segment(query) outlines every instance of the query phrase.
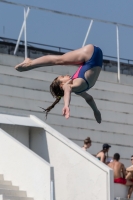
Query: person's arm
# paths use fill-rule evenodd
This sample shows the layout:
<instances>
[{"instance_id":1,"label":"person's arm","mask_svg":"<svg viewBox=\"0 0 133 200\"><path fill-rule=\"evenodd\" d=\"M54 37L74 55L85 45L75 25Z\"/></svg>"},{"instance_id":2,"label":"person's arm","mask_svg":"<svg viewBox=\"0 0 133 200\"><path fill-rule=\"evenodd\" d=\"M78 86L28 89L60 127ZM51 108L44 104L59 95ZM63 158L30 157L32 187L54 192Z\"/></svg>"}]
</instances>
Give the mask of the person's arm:
<instances>
[{"instance_id":1,"label":"person's arm","mask_svg":"<svg viewBox=\"0 0 133 200\"><path fill-rule=\"evenodd\" d=\"M88 104L92 109L94 113L94 115L96 119L97 122L100 123L101 123L101 114L97 107L95 102L92 96L85 92L84 92L80 94L78 94L82 97L83 97Z\"/></svg>"},{"instance_id":2,"label":"person's arm","mask_svg":"<svg viewBox=\"0 0 133 200\"><path fill-rule=\"evenodd\" d=\"M126 171L131 172L133 172L133 167L131 166L127 168L126 167Z\"/></svg>"},{"instance_id":3,"label":"person's arm","mask_svg":"<svg viewBox=\"0 0 133 200\"><path fill-rule=\"evenodd\" d=\"M126 169L123 163L122 166L122 175L124 179L126 176Z\"/></svg>"},{"instance_id":4,"label":"person's arm","mask_svg":"<svg viewBox=\"0 0 133 200\"><path fill-rule=\"evenodd\" d=\"M101 162L105 163L105 155L104 152L101 156Z\"/></svg>"},{"instance_id":5,"label":"person's arm","mask_svg":"<svg viewBox=\"0 0 133 200\"><path fill-rule=\"evenodd\" d=\"M64 116L65 116L66 119L68 119L70 115L70 108L69 108L71 97L71 90L72 92L71 84L66 84L63 86L64 94L64 104L63 111L62 111Z\"/></svg>"}]
</instances>

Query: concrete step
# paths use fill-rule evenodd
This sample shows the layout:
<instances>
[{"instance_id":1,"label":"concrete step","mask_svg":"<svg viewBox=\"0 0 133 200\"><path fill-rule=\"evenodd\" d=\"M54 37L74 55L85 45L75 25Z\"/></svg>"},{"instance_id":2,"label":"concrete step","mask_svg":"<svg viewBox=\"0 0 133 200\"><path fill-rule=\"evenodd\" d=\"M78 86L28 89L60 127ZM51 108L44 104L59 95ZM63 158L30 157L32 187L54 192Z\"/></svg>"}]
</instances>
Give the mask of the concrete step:
<instances>
[{"instance_id":1,"label":"concrete step","mask_svg":"<svg viewBox=\"0 0 133 200\"><path fill-rule=\"evenodd\" d=\"M15 190L19 190L19 187L17 186L8 185L0 184L0 189L4 189Z\"/></svg>"},{"instance_id":2,"label":"concrete step","mask_svg":"<svg viewBox=\"0 0 133 200\"><path fill-rule=\"evenodd\" d=\"M103 121L110 122L128 124L133 124L132 118L133 116L133 105L120 103L106 102L105 101L97 100L96 102L98 107L102 114L102 117ZM1 107L5 107L31 111L42 112L42 108L41 110L40 107L46 108L52 104L54 99L52 98L51 102L47 102L38 100L32 99L27 99L27 95L25 98L20 98L12 96L8 96L2 95L0 94L1 103ZM80 118L90 119L95 120L94 115L92 110L84 100L80 98L78 102L74 101L76 97L74 97L71 102L71 107L70 105L71 111L71 117ZM61 103L57 104L54 109L51 110L51 114L56 114L61 115L62 110L63 106L63 100L61 100ZM43 100L44 99L40 97L40 99L42 99Z\"/></svg>"},{"instance_id":3,"label":"concrete step","mask_svg":"<svg viewBox=\"0 0 133 200\"><path fill-rule=\"evenodd\" d=\"M3 185L8 186L12 186L12 182L10 181L0 180L0 185L2 185L5 186Z\"/></svg>"},{"instance_id":4,"label":"concrete step","mask_svg":"<svg viewBox=\"0 0 133 200\"><path fill-rule=\"evenodd\" d=\"M54 74L41 72L32 70L30 71L24 72L22 73L15 70L13 68L4 66L4 67L0 65L0 74L13 76L21 78L25 78L37 80L44 81L49 81L51 84L51 81L59 75ZM118 92L118 93L133 94L133 91L132 86L122 85L124 84L112 83L106 82L106 83L103 81L97 81L94 87L92 88L103 90Z\"/></svg>"},{"instance_id":5,"label":"concrete step","mask_svg":"<svg viewBox=\"0 0 133 200\"><path fill-rule=\"evenodd\" d=\"M85 117L83 118L79 117L78 113L78 111L76 116L72 117L72 114L70 118L71 119L66 120L62 115L61 117L61 109L59 109L57 113L56 111L55 114L49 114L49 115L46 122L49 124L65 126L67 127L80 128L93 130L97 130L107 132L110 130L110 132L115 133L127 134L131 135L133 127L133 125L116 123L107 121L102 121L101 125L97 123L94 118L93 113L88 117L86 119ZM21 113L25 113L23 111L23 109L30 111L26 113L31 113L36 110L37 112L37 108L41 115L41 119L45 120L45 116L39 107L36 106L48 107L44 104L39 102L38 103L37 105L36 102L33 101L33 102L27 100L24 102L20 99L16 100L15 98L8 98L8 101L7 99L0 96L1 102L1 103L5 109L7 106L9 108L13 108L21 110ZM0 111L2 112L4 109L3 110L1 106ZM3 112L7 114L6 110ZM59 106L55 108L59 108ZM32 108L36 107L35 108L35 109Z\"/></svg>"},{"instance_id":6,"label":"concrete step","mask_svg":"<svg viewBox=\"0 0 133 200\"><path fill-rule=\"evenodd\" d=\"M47 81L53 81L58 75L59 77L59 74L55 74L44 72L37 71L33 70L25 72L19 72L13 68L5 66L3 67L1 64L0 67L0 74L8 75L13 76L19 77L21 78L25 78L38 80Z\"/></svg>"},{"instance_id":7,"label":"concrete step","mask_svg":"<svg viewBox=\"0 0 133 200\"><path fill-rule=\"evenodd\" d=\"M129 94L133 94L132 86L129 86L120 84L116 83L118 84L112 83L106 82L106 83L102 81L97 81L93 88L96 89L101 90L105 90L115 92Z\"/></svg>"},{"instance_id":8,"label":"concrete step","mask_svg":"<svg viewBox=\"0 0 133 200\"><path fill-rule=\"evenodd\" d=\"M42 91L40 90L45 91L49 91L50 82L45 82L43 81L30 79L26 78L22 78L8 75L4 75L0 74L0 84L3 85L13 86L21 88L25 88L37 90Z\"/></svg>"},{"instance_id":9,"label":"concrete step","mask_svg":"<svg viewBox=\"0 0 133 200\"><path fill-rule=\"evenodd\" d=\"M25 191L21 191L9 189L0 189L0 194L1 194L9 196L13 196L16 197L14 196L19 197L27 197L27 193Z\"/></svg>"},{"instance_id":10,"label":"concrete step","mask_svg":"<svg viewBox=\"0 0 133 200\"><path fill-rule=\"evenodd\" d=\"M49 101L53 102L52 101L51 95L48 89L48 91L40 91L32 89L22 88L15 86L0 85L0 94L12 96L24 98L31 99L39 100L44 101ZM102 91L93 89L91 90L90 90L89 94L91 94L96 101L96 99L101 100L115 102L127 103L128 104L133 104L133 95L127 95L119 93L114 92ZM73 94L72 95L73 99L74 97L74 102L80 98L82 98L77 95Z\"/></svg>"},{"instance_id":11,"label":"concrete step","mask_svg":"<svg viewBox=\"0 0 133 200\"><path fill-rule=\"evenodd\" d=\"M107 141L111 144L116 145L128 147L133 147L133 142L132 144L133 139L133 135L128 135L119 133L115 134L112 134L112 133L109 129L108 132L100 132L99 130L95 131L96 130L90 130L81 128L77 129L70 127L63 126L57 125L52 125L52 127L58 131L71 140L75 140L80 141L83 143L84 139L88 137L88 136L91 137L92 142L95 143L99 143L104 144L102 143L107 143Z\"/></svg>"},{"instance_id":12,"label":"concrete step","mask_svg":"<svg viewBox=\"0 0 133 200\"><path fill-rule=\"evenodd\" d=\"M105 91L104 89L104 91L92 88L92 89L89 90L88 93L93 96L94 99L104 100L109 101L125 103L129 104L133 104L133 95L126 94L126 95L123 93L109 91Z\"/></svg>"},{"instance_id":13,"label":"concrete step","mask_svg":"<svg viewBox=\"0 0 133 200\"><path fill-rule=\"evenodd\" d=\"M133 128L133 126L129 125L117 124L109 122L103 122L100 124L99 125L96 121L87 119L71 118L67 120L63 117L58 115L52 115L46 119L48 124L59 125L68 127L72 127L77 129L79 128L83 128L88 130L89 129L91 130L108 132L110 129L110 132L115 133L127 134L131 135Z\"/></svg>"},{"instance_id":14,"label":"concrete step","mask_svg":"<svg viewBox=\"0 0 133 200\"><path fill-rule=\"evenodd\" d=\"M3 200L35 200L33 198L27 197L19 197L6 195L3 195Z\"/></svg>"},{"instance_id":15,"label":"concrete step","mask_svg":"<svg viewBox=\"0 0 133 200\"><path fill-rule=\"evenodd\" d=\"M0 175L0 181L3 181L4 179L4 177L1 173Z\"/></svg>"},{"instance_id":16,"label":"concrete step","mask_svg":"<svg viewBox=\"0 0 133 200\"><path fill-rule=\"evenodd\" d=\"M3 65L11 66L12 67L19 63L20 63L25 59L22 57L11 55L4 54L0 53L0 64Z\"/></svg>"}]
</instances>

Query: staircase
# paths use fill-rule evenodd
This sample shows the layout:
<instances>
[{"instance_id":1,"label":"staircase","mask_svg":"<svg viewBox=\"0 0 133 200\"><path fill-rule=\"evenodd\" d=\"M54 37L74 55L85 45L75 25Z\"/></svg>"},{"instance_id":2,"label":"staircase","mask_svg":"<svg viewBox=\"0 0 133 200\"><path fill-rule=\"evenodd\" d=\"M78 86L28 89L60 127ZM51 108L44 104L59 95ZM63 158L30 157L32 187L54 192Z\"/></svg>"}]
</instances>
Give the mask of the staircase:
<instances>
[{"instance_id":1,"label":"staircase","mask_svg":"<svg viewBox=\"0 0 133 200\"><path fill-rule=\"evenodd\" d=\"M13 186L11 181L8 181L4 180L4 176L2 175L0 175L0 198L1 196L0 200L35 200L32 198L27 197L27 193L24 191L20 191L18 186Z\"/></svg>"}]
</instances>

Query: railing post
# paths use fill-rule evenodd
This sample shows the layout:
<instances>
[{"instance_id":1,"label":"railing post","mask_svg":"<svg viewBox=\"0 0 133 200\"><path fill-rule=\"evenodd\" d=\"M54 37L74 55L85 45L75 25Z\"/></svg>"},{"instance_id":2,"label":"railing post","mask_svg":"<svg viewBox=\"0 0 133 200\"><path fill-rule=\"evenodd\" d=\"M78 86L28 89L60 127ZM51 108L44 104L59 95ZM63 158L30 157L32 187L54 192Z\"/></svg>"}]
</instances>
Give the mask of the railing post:
<instances>
[{"instance_id":1,"label":"railing post","mask_svg":"<svg viewBox=\"0 0 133 200\"><path fill-rule=\"evenodd\" d=\"M27 19L30 9L29 7L28 7L25 18L22 25L19 36L17 42L14 52L14 56L15 55L18 49L18 48L22 34L24 29L25 23L25 19Z\"/></svg>"},{"instance_id":2,"label":"railing post","mask_svg":"<svg viewBox=\"0 0 133 200\"><path fill-rule=\"evenodd\" d=\"M118 25L116 25L116 29L117 39L117 59L118 73L118 81L120 84L120 62L119 49L119 30Z\"/></svg>"},{"instance_id":3,"label":"railing post","mask_svg":"<svg viewBox=\"0 0 133 200\"><path fill-rule=\"evenodd\" d=\"M24 22L25 20L24 29L24 34L25 48L25 60L27 57L27 38L26 25L26 8L24 8Z\"/></svg>"},{"instance_id":4,"label":"railing post","mask_svg":"<svg viewBox=\"0 0 133 200\"><path fill-rule=\"evenodd\" d=\"M86 34L82 47L86 45L85 44L86 42L91 29L92 23L93 25L93 20L91 20L91 21Z\"/></svg>"},{"instance_id":5,"label":"railing post","mask_svg":"<svg viewBox=\"0 0 133 200\"><path fill-rule=\"evenodd\" d=\"M51 196L50 194L51 198L50 200L54 200L54 184L52 179L51 182Z\"/></svg>"}]
</instances>

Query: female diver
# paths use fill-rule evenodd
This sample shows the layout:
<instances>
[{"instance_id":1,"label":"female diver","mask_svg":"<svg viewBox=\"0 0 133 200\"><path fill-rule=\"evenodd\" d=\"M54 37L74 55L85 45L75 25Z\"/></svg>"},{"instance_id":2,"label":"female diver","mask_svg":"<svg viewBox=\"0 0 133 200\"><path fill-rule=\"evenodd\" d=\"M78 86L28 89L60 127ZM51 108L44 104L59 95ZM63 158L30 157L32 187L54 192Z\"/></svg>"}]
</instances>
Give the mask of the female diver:
<instances>
[{"instance_id":1,"label":"female diver","mask_svg":"<svg viewBox=\"0 0 133 200\"><path fill-rule=\"evenodd\" d=\"M51 93L56 99L54 103L51 106L44 110L46 113L46 117L48 113L60 100L62 96L63 98L64 96L64 106L62 112L66 119L68 119L70 115L70 108L69 108L71 97L71 93L73 92L78 95L79 95L85 99L85 100L93 110L95 118L98 123L101 123L101 114L96 105L92 96L85 92L87 91L92 87L93 87L97 80L99 75L102 68L103 57L102 50L98 47L95 46L91 44L89 44L79 49L72 51L69 52L62 55L48 55L32 60L28 58L26 59L21 63L15 66L15 69L21 72L44 66L59 65L80 65L80 66L73 76L66 75L64 76L60 76L56 77L50 86L50 91Z\"/></svg>"}]
</instances>

